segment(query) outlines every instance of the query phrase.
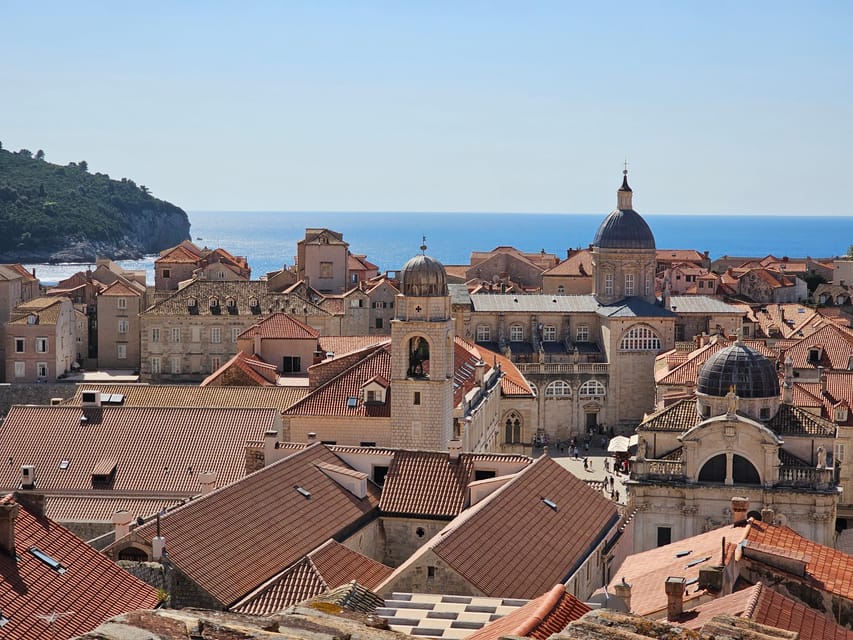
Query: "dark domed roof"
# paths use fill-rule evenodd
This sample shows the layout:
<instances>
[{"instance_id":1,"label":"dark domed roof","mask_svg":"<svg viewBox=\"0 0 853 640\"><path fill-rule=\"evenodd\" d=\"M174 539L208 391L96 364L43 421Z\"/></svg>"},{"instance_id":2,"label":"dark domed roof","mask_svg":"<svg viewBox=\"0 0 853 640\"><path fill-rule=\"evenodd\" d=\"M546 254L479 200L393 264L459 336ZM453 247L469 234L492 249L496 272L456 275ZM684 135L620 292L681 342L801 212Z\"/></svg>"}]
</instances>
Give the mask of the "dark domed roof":
<instances>
[{"instance_id":1,"label":"dark domed roof","mask_svg":"<svg viewBox=\"0 0 853 640\"><path fill-rule=\"evenodd\" d=\"M617 209L607 216L598 229L594 238L593 245L600 248L621 249L655 249L655 241L651 230L647 223L637 212L632 209L621 210Z\"/></svg>"},{"instance_id":2,"label":"dark domed roof","mask_svg":"<svg viewBox=\"0 0 853 640\"><path fill-rule=\"evenodd\" d=\"M710 396L725 397L729 391L730 387L734 386L736 395L742 398L770 398L779 396L779 384L778 377L774 364L761 354L736 341L733 346L726 348L709 358L699 371L697 382L697 391Z\"/></svg>"},{"instance_id":3,"label":"dark domed roof","mask_svg":"<svg viewBox=\"0 0 853 640\"><path fill-rule=\"evenodd\" d=\"M426 255L416 255L403 266L401 273L401 288L403 295L423 297L432 296L448 296L446 272L444 266L437 260Z\"/></svg>"}]
</instances>

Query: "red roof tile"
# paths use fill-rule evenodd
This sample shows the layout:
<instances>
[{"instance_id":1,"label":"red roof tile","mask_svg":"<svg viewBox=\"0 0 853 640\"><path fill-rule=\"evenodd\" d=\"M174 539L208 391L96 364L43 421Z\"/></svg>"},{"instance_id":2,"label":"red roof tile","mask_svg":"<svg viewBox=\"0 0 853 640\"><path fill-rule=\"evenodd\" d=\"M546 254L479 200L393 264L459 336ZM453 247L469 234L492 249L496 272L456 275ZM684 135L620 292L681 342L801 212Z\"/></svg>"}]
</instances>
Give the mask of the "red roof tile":
<instances>
[{"instance_id":1,"label":"red roof tile","mask_svg":"<svg viewBox=\"0 0 853 640\"><path fill-rule=\"evenodd\" d=\"M466 640L498 640L504 636L521 636L538 640L545 640L553 635L561 632L571 621L576 620L592 609L567 592L563 584L558 584L549 591L509 614L490 623L481 629L466 637Z\"/></svg>"},{"instance_id":2,"label":"red roof tile","mask_svg":"<svg viewBox=\"0 0 853 640\"><path fill-rule=\"evenodd\" d=\"M848 555L835 549L818 544L800 535L788 527L768 525L767 523L751 521L747 528L745 538L750 546L756 543L769 547L774 547L787 556L802 554L807 558L805 581L820 590L841 596L849 600L853 598L853 559Z\"/></svg>"},{"instance_id":3,"label":"red roof tile","mask_svg":"<svg viewBox=\"0 0 853 640\"><path fill-rule=\"evenodd\" d=\"M828 369L848 370L853 356L853 331L831 323L827 323L808 336L803 338L785 350L782 357L782 361L790 356L795 368L813 368L818 365ZM817 346L821 348L820 361L812 362L809 358L811 349Z\"/></svg>"},{"instance_id":4,"label":"red roof tile","mask_svg":"<svg viewBox=\"0 0 853 640\"><path fill-rule=\"evenodd\" d=\"M548 457L541 457L520 472L509 482L485 499L456 518L414 556L430 548L450 566L485 595L521 598L533 598L565 579L618 518L615 505ZM545 503L544 499L552 500L556 509ZM397 570L405 570L410 559Z\"/></svg>"},{"instance_id":5,"label":"red roof tile","mask_svg":"<svg viewBox=\"0 0 853 640\"><path fill-rule=\"evenodd\" d=\"M89 631L109 618L128 611L154 608L158 603L157 591L128 573L63 527L29 509L24 502L16 502L13 497L7 496L0 501L0 508L19 506L15 527L15 541L18 561L7 553L0 552L0 602L2 606L2 616L9 619L0 632L4 640L33 640L37 638L69 638ZM31 553L34 548L60 563L64 571L60 573Z\"/></svg>"},{"instance_id":6,"label":"red roof tile","mask_svg":"<svg viewBox=\"0 0 853 640\"><path fill-rule=\"evenodd\" d=\"M277 370L275 366L265 362L257 356L251 356L239 350L234 356L203 380L200 386L205 387L220 384L231 384L243 386L254 384L260 386L274 386L278 377ZM224 382L227 376L231 381L236 377L240 382Z\"/></svg>"},{"instance_id":7,"label":"red roof tile","mask_svg":"<svg viewBox=\"0 0 853 640\"><path fill-rule=\"evenodd\" d=\"M284 569L291 566L327 539L340 537L373 517L379 502L379 489L368 482L366 497L359 499L325 474L315 463L322 462L342 466L346 464L321 443L301 450L236 482L192 501L160 518L160 529L166 541L170 561L191 579L225 606L230 605ZM149 542L156 532L154 524L146 524L129 535ZM308 495L299 492L296 488L303 488Z\"/></svg>"},{"instance_id":8,"label":"red roof tile","mask_svg":"<svg viewBox=\"0 0 853 640\"><path fill-rule=\"evenodd\" d=\"M306 600L326 591L350 582L355 581L364 588L373 589L391 573L393 569L354 551L331 539L321 545L294 565L275 577L231 608L234 611L256 615L267 615L284 609L289 606Z\"/></svg>"},{"instance_id":9,"label":"red roof tile","mask_svg":"<svg viewBox=\"0 0 853 640\"><path fill-rule=\"evenodd\" d=\"M239 338L246 339L256 337L278 339L316 339L319 335L318 331L286 313L277 312L267 317L240 334Z\"/></svg>"}]
</instances>

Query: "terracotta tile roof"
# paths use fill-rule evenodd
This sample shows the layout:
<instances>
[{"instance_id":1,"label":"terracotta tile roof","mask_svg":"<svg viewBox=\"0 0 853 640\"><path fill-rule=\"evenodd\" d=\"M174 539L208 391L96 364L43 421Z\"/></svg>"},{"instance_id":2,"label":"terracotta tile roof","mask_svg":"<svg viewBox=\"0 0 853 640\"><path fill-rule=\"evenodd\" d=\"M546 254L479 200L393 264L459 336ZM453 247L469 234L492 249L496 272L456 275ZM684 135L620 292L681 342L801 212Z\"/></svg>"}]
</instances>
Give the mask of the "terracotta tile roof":
<instances>
[{"instance_id":1,"label":"terracotta tile roof","mask_svg":"<svg viewBox=\"0 0 853 640\"><path fill-rule=\"evenodd\" d=\"M186 497L174 497L150 498L127 496L98 496L69 494L67 495L50 495L45 498L45 512L52 520L69 526L73 523L91 523L95 522L106 523L112 522L112 516L118 511L129 511L135 518L140 517L146 518L155 514L175 507L186 501Z\"/></svg>"},{"instance_id":2,"label":"terracotta tile roof","mask_svg":"<svg viewBox=\"0 0 853 640\"><path fill-rule=\"evenodd\" d=\"M508 635L544 640L561 631L572 621L577 619L592 609L567 592L563 584L558 584L549 591L509 614L487 625L481 629L466 637L466 640L497 640Z\"/></svg>"},{"instance_id":3,"label":"terracotta tile roof","mask_svg":"<svg viewBox=\"0 0 853 640\"><path fill-rule=\"evenodd\" d=\"M257 356L251 356L239 350L236 354L201 382L200 386L204 387L220 385L225 386L237 385L242 386L256 385L261 386L275 386L278 379L278 372L275 366L267 363Z\"/></svg>"},{"instance_id":4,"label":"terracotta tile roof","mask_svg":"<svg viewBox=\"0 0 853 640\"><path fill-rule=\"evenodd\" d=\"M160 518L160 529L166 540L170 560L193 581L224 605L229 606L283 570L292 565L330 538L340 538L375 516L379 501L379 489L368 482L366 498L358 498L329 477L316 466L317 461L344 466L344 462L320 443L298 451L236 482L192 501ZM152 522L133 531L130 535L150 542L156 531ZM296 488L303 488L309 495L298 492Z\"/></svg>"},{"instance_id":5,"label":"terracotta tile roof","mask_svg":"<svg viewBox=\"0 0 853 640\"><path fill-rule=\"evenodd\" d=\"M473 344L457 336L454 340L454 360L453 403L455 407L461 404L466 394L476 386L476 365L482 359L478 348ZM492 365L486 364L485 371L489 371Z\"/></svg>"},{"instance_id":6,"label":"terracotta tile roof","mask_svg":"<svg viewBox=\"0 0 853 640\"><path fill-rule=\"evenodd\" d=\"M708 564L719 565L723 538L727 543L727 562L735 546L743 539L746 533L746 527L725 526L686 539L628 556L613 576L608 586L608 592L613 595L615 585L625 580L631 585L631 612L644 617L667 609L667 598L664 588L665 579L670 576L684 576L688 582L698 577L700 568ZM697 598L707 598L707 592L691 585L686 592L684 600L685 609L692 608Z\"/></svg>"},{"instance_id":7,"label":"terracotta tile roof","mask_svg":"<svg viewBox=\"0 0 853 640\"><path fill-rule=\"evenodd\" d=\"M394 452L392 461L384 480L380 508L383 513L388 514L452 519L461 512L466 503L468 484L474 480L475 463L479 461L499 460L517 466L519 470L530 463L530 459L524 456L507 455L462 454L457 461L451 461L448 452L435 452L399 450Z\"/></svg>"},{"instance_id":8,"label":"terracotta tile roof","mask_svg":"<svg viewBox=\"0 0 853 640\"><path fill-rule=\"evenodd\" d=\"M853 331L839 326L833 323L827 323L808 336L803 338L785 350L782 356L782 361L790 356L795 368L812 368L822 365L825 369L848 370L853 356ZM815 362L809 359L811 349L818 345L821 349L820 359Z\"/></svg>"},{"instance_id":9,"label":"terracotta tile roof","mask_svg":"<svg viewBox=\"0 0 853 640\"><path fill-rule=\"evenodd\" d=\"M701 419L697 409L695 400L689 399L683 399L650 415L638 426L638 430L649 431L672 431L683 432L699 423Z\"/></svg>"},{"instance_id":10,"label":"terracotta tile roof","mask_svg":"<svg viewBox=\"0 0 853 640\"><path fill-rule=\"evenodd\" d=\"M309 393L306 397L283 412L287 415L324 415L342 417L350 416L383 417L390 417L390 395L394 389L388 389L385 403L364 403L360 389L365 381L377 375L390 379L391 375L391 363L390 344L374 351L348 368L343 372ZM348 400L355 397L355 401Z\"/></svg>"},{"instance_id":11,"label":"terracotta tile roof","mask_svg":"<svg viewBox=\"0 0 853 640\"><path fill-rule=\"evenodd\" d=\"M113 494L125 491L139 491L150 497L198 494L200 487L196 472L215 469L222 485L243 477L245 465L243 450L248 439L262 439L266 429L277 429L280 424L278 410L269 408L169 408L108 406L100 408L82 408L68 405L56 406L15 406L11 408L0 432L0 449L14 461L12 465L0 465L0 487L16 488L20 481L20 464L35 464L37 485L40 490L53 492L71 489L92 491L92 472L98 462L109 458L116 461L115 477L108 491ZM66 469L59 468L62 460L70 461Z\"/></svg>"},{"instance_id":12,"label":"terracotta tile roof","mask_svg":"<svg viewBox=\"0 0 853 640\"><path fill-rule=\"evenodd\" d=\"M401 572L423 552L430 549L484 595L518 598L533 598L567 577L587 555L592 547L618 521L616 506L548 457L541 457L521 471L509 482L479 503L462 513L396 571ZM551 500L557 508L550 507L543 499Z\"/></svg>"},{"instance_id":13,"label":"terracotta tile roof","mask_svg":"<svg viewBox=\"0 0 853 640\"><path fill-rule=\"evenodd\" d=\"M782 555L802 554L807 558L805 582L814 588L840 596L848 600L853 599L853 563L850 556L833 548L820 545L800 535L788 527L769 525L763 522L751 521L747 528L745 539L750 547L756 543L768 547L775 548ZM780 573L779 569L774 567L774 572Z\"/></svg>"},{"instance_id":14,"label":"terracotta tile roof","mask_svg":"<svg viewBox=\"0 0 853 640\"><path fill-rule=\"evenodd\" d=\"M318 339L321 350L327 353L332 353L338 356L378 344L389 340L389 336L385 335L371 335L369 336L320 336Z\"/></svg>"},{"instance_id":15,"label":"terracotta tile roof","mask_svg":"<svg viewBox=\"0 0 853 640\"><path fill-rule=\"evenodd\" d=\"M287 339L315 339L319 336L319 332L288 314L279 312L272 314L254 325L242 333L238 338L253 338L257 336L264 338Z\"/></svg>"},{"instance_id":16,"label":"terracotta tile roof","mask_svg":"<svg viewBox=\"0 0 853 640\"><path fill-rule=\"evenodd\" d=\"M31 281L37 280L37 278L26 268L21 264L19 263L12 263L8 264L0 265L1 266L7 268L21 276L26 280Z\"/></svg>"},{"instance_id":17,"label":"terracotta tile roof","mask_svg":"<svg viewBox=\"0 0 853 640\"><path fill-rule=\"evenodd\" d=\"M683 363L668 371L661 371L656 376L658 385L695 385L699 371L708 359L723 349L732 346L735 342L719 336L715 342L710 343L691 352ZM777 359L777 352L767 347L763 341L751 340L746 340L742 343L772 360Z\"/></svg>"},{"instance_id":18,"label":"terracotta tile roof","mask_svg":"<svg viewBox=\"0 0 853 640\"><path fill-rule=\"evenodd\" d=\"M836 426L830 421L815 415L804 409L793 405L781 404L776 415L764 424L778 435L835 437L837 430Z\"/></svg>"},{"instance_id":19,"label":"terracotta tile roof","mask_svg":"<svg viewBox=\"0 0 853 640\"><path fill-rule=\"evenodd\" d=\"M202 257L204 252L190 241L185 242L163 251L155 261L155 264L170 263L196 263Z\"/></svg>"},{"instance_id":20,"label":"terracotta tile roof","mask_svg":"<svg viewBox=\"0 0 853 640\"><path fill-rule=\"evenodd\" d=\"M853 408L853 371L831 371L825 373L826 381L826 391L822 392L820 382L794 382L794 405L802 407L817 407L821 409L821 416L840 425L847 426L853 425L853 410L848 410L848 416L846 421L836 421L834 408L847 404L848 408Z\"/></svg>"},{"instance_id":21,"label":"terracotta tile roof","mask_svg":"<svg viewBox=\"0 0 853 640\"><path fill-rule=\"evenodd\" d=\"M273 408L283 410L305 396L308 391L306 387L254 387L250 386L236 387L220 387L214 386L204 387L188 385L111 384L103 383L81 383L76 386L74 395L66 404L80 405L82 390L94 390L106 394L123 395L123 406L154 407L196 407Z\"/></svg>"},{"instance_id":22,"label":"terracotta tile roof","mask_svg":"<svg viewBox=\"0 0 853 640\"><path fill-rule=\"evenodd\" d=\"M590 249L582 249L574 253L569 257L558 264L550 268L543 272L543 276L592 277L592 255Z\"/></svg>"},{"instance_id":23,"label":"terracotta tile roof","mask_svg":"<svg viewBox=\"0 0 853 640\"><path fill-rule=\"evenodd\" d=\"M365 255L348 254L348 270L365 271L378 271L378 266L368 261Z\"/></svg>"},{"instance_id":24,"label":"terracotta tile roof","mask_svg":"<svg viewBox=\"0 0 853 640\"><path fill-rule=\"evenodd\" d=\"M120 279L117 279L116 281L109 285L98 294L101 296L105 296L126 297L130 296L137 297L141 297L145 291L135 287L128 283L124 282Z\"/></svg>"},{"instance_id":25,"label":"terracotta tile roof","mask_svg":"<svg viewBox=\"0 0 853 640\"><path fill-rule=\"evenodd\" d=\"M500 367L503 374L500 381L503 396L532 396L533 392L527 380L512 361L500 353L489 349L483 345L479 344L475 346L481 354L481 357L489 364L496 362Z\"/></svg>"},{"instance_id":26,"label":"terracotta tile roof","mask_svg":"<svg viewBox=\"0 0 853 640\"><path fill-rule=\"evenodd\" d=\"M373 589L394 570L330 539L311 552L295 564L279 574L233 606L230 610L255 615L268 615L282 610L292 605L314 597L329 590L356 582L366 589ZM380 605L382 601L377 595Z\"/></svg>"},{"instance_id":27,"label":"terracotta tile roof","mask_svg":"<svg viewBox=\"0 0 853 640\"><path fill-rule=\"evenodd\" d=\"M0 635L6 640L32 640L38 638L67 638L87 632L109 618L128 611L154 608L158 603L157 590L128 573L63 527L29 509L24 502L16 502L12 496L6 496L0 502L1 509L19 508L15 525L15 540L18 562L8 553L0 552L0 600L3 618L8 619ZM62 574L32 553L34 548L61 564ZM51 614L56 614L56 620L50 621Z\"/></svg>"},{"instance_id":28,"label":"terracotta tile roof","mask_svg":"<svg viewBox=\"0 0 853 640\"><path fill-rule=\"evenodd\" d=\"M702 253L696 250L684 249L656 249L656 260L659 262L679 262L700 263L706 261L706 256Z\"/></svg>"},{"instance_id":29,"label":"terracotta tile roof","mask_svg":"<svg viewBox=\"0 0 853 640\"><path fill-rule=\"evenodd\" d=\"M42 296L20 304L16 306L13 312L15 314L22 313L22 317L8 323L10 324L23 325L28 324L28 315L35 314L38 318L38 325L55 325L59 317L62 305L63 298Z\"/></svg>"}]
</instances>

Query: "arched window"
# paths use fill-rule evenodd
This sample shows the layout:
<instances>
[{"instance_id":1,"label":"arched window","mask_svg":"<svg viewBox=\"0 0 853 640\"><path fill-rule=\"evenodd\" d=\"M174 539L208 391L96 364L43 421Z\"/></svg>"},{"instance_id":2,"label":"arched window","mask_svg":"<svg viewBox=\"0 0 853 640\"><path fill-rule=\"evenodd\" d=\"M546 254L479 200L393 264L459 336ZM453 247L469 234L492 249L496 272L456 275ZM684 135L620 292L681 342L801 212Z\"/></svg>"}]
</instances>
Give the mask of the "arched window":
<instances>
[{"instance_id":1,"label":"arched window","mask_svg":"<svg viewBox=\"0 0 853 640\"><path fill-rule=\"evenodd\" d=\"M491 330L489 325L482 324L477 326L476 333L476 342L489 342L491 339Z\"/></svg>"},{"instance_id":2,"label":"arched window","mask_svg":"<svg viewBox=\"0 0 853 640\"><path fill-rule=\"evenodd\" d=\"M598 397L604 397L606 391L603 384L596 380L588 380L582 384L578 392L579 397L583 398Z\"/></svg>"},{"instance_id":3,"label":"arched window","mask_svg":"<svg viewBox=\"0 0 853 640\"><path fill-rule=\"evenodd\" d=\"M118 560L123 560L137 562L146 562L148 559L147 553L141 549L132 546L121 550L118 555Z\"/></svg>"},{"instance_id":4,"label":"arched window","mask_svg":"<svg viewBox=\"0 0 853 640\"><path fill-rule=\"evenodd\" d=\"M620 350L627 351L635 351L660 350L660 340L656 334L648 327L644 326L634 326L625 334L620 343Z\"/></svg>"},{"instance_id":5,"label":"arched window","mask_svg":"<svg viewBox=\"0 0 853 640\"><path fill-rule=\"evenodd\" d=\"M563 285L559 285L557 288L557 294L564 294L565 292L565 288Z\"/></svg>"},{"instance_id":6,"label":"arched window","mask_svg":"<svg viewBox=\"0 0 853 640\"><path fill-rule=\"evenodd\" d=\"M423 336L415 336L409 342L409 366L407 374L410 377L418 377L429 378L429 373L430 348L428 341Z\"/></svg>"},{"instance_id":7,"label":"arched window","mask_svg":"<svg viewBox=\"0 0 853 640\"><path fill-rule=\"evenodd\" d=\"M509 444L521 443L521 421L517 414L513 413L510 414L505 423L505 442Z\"/></svg>"},{"instance_id":8,"label":"arched window","mask_svg":"<svg viewBox=\"0 0 853 640\"><path fill-rule=\"evenodd\" d=\"M560 379L549 384L546 388L545 393L546 397L571 397L571 387L568 382Z\"/></svg>"},{"instance_id":9,"label":"arched window","mask_svg":"<svg viewBox=\"0 0 853 640\"><path fill-rule=\"evenodd\" d=\"M760 484L760 478L758 472L752 463L747 459L737 454L733 454L732 467L732 479L734 484ZM718 454L710 459L705 463L700 471L698 478L700 482L724 483L726 479L726 454Z\"/></svg>"},{"instance_id":10,"label":"arched window","mask_svg":"<svg viewBox=\"0 0 853 640\"><path fill-rule=\"evenodd\" d=\"M556 332L556 327L552 325L546 325L543 327L542 338L544 342L555 342L557 333Z\"/></svg>"},{"instance_id":11,"label":"arched window","mask_svg":"<svg viewBox=\"0 0 853 640\"><path fill-rule=\"evenodd\" d=\"M520 342L524 340L524 330L522 325L518 324L514 324L510 326L510 342Z\"/></svg>"}]
</instances>

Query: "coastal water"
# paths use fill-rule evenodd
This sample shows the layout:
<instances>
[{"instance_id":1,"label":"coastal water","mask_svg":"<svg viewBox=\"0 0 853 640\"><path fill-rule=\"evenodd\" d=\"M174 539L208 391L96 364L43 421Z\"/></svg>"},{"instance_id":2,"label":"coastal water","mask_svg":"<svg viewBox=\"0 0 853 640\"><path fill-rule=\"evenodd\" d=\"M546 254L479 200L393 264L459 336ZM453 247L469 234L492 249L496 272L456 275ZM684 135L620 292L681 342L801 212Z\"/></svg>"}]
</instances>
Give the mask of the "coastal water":
<instances>
[{"instance_id":1,"label":"coastal water","mask_svg":"<svg viewBox=\"0 0 853 640\"><path fill-rule=\"evenodd\" d=\"M564 258L567 249L589 246L604 216L599 214L415 213L309 212L190 212L192 240L200 246L221 247L233 254L247 256L254 278L294 263L297 241L303 238L306 227L328 228L342 233L353 253L364 254L382 270L398 269L418 251L425 235L429 254L446 264L468 264L471 251L487 251L502 245L510 245L527 252L545 251ZM643 215L653 231L658 249L693 249L709 252L712 259L727 255L733 256L828 257L845 254L853 241L853 216L746 216L724 215L650 215ZM53 284L84 268L84 264L62 265L31 265L44 284ZM149 283L153 283L153 255L141 260L120 262L126 268L147 270Z\"/></svg>"}]
</instances>

